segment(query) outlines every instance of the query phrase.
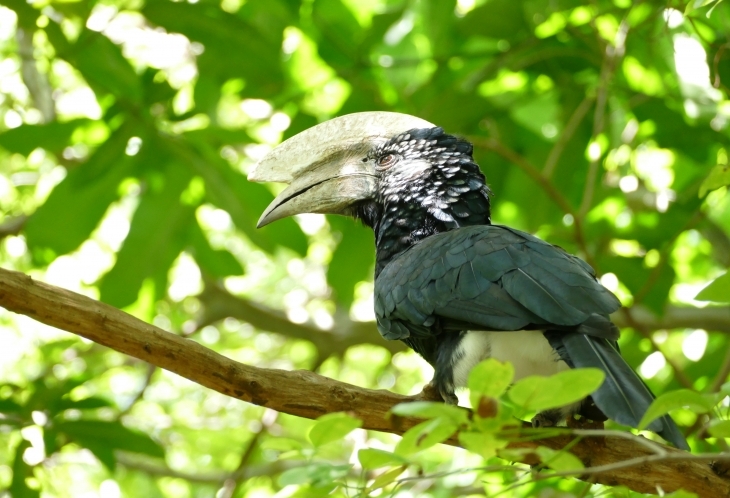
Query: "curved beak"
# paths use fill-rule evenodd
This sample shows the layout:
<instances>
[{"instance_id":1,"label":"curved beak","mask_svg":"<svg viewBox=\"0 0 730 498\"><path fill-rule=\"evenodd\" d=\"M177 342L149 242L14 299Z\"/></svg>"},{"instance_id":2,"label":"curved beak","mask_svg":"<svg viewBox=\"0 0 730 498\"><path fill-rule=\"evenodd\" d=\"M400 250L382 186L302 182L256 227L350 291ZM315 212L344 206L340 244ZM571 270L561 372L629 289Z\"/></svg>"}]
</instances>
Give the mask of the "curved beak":
<instances>
[{"instance_id":1,"label":"curved beak","mask_svg":"<svg viewBox=\"0 0 730 498\"><path fill-rule=\"evenodd\" d=\"M308 213L341 214L346 212L348 208L359 201L370 198L374 195L377 180L371 163L362 161L363 157L352 156L348 158L332 157L312 167L292 180L290 185L274 199L260 217L257 226L259 228L279 219L297 214Z\"/></svg>"},{"instance_id":2,"label":"curved beak","mask_svg":"<svg viewBox=\"0 0 730 498\"><path fill-rule=\"evenodd\" d=\"M305 213L347 214L350 207L359 202L373 197L377 186L377 179L373 165L365 160L373 149L398 134L414 128L429 128L435 126L420 118L404 114L388 112L364 112L346 115L321 123L290 138L269 152L249 173L248 180L258 182L282 182L290 185L266 208L256 226L261 227L284 217Z\"/></svg>"}]
</instances>

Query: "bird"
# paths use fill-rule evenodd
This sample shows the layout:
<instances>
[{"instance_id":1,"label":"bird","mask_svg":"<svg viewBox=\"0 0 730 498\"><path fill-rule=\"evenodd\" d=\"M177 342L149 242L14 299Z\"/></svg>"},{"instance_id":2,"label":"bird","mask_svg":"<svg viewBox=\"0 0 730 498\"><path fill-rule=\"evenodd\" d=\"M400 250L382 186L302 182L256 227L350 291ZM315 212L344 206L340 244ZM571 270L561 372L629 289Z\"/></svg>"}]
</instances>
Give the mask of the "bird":
<instances>
[{"instance_id":1,"label":"bird","mask_svg":"<svg viewBox=\"0 0 730 498\"><path fill-rule=\"evenodd\" d=\"M248 172L251 181L289 184L268 206L258 221L258 228L285 217L303 213L341 214L357 219L374 231L375 251L374 307L378 330L384 339L403 341L434 367L433 387L446 403L458 403L455 390L466 385L470 370L486 357L513 363L516 380L533 375L547 376L573 368L598 367L606 376L601 386L583 401L537 414L531 421L536 428L557 425L578 413L601 422L607 418L636 429L655 396L619 353L619 330L608 316L622 306L619 300L600 283L593 268L580 258L523 231L491 222L491 193L481 169L474 160L472 144L423 119L407 114L375 111L349 114L326 121L293 136L271 150ZM679 448L688 449L688 444L674 421L667 415L653 421L646 427Z\"/></svg>"}]
</instances>

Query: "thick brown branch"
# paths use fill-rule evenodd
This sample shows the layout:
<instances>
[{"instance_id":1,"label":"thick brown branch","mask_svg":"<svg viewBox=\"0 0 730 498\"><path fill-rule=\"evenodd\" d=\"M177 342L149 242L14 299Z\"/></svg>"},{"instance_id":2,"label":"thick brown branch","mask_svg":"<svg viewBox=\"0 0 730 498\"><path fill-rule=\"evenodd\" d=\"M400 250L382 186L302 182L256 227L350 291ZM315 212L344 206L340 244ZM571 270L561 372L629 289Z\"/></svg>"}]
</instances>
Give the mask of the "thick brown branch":
<instances>
[{"instance_id":1,"label":"thick brown branch","mask_svg":"<svg viewBox=\"0 0 730 498\"><path fill-rule=\"evenodd\" d=\"M0 305L11 311L23 314L49 325L63 329L178 374L201 385L238 399L300 417L315 418L329 412L349 411L362 420L364 429L401 434L419 421L413 419L388 416L391 406L411 399L388 391L365 389L334 380L306 371L287 371L257 368L233 361L192 341L162 330L110 306L70 291L38 282L21 273L0 269ZM625 485L636 491L654 493L660 488L667 492L682 488L708 498L730 496L730 481L715 475L706 463L689 460L675 460L682 451L666 448L666 454L673 458L590 475L591 481L610 485ZM574 445L571 450L589 466L606 466L637 457L656 455L651 448L634 440L620 437L588 438ZM539 444L560 450L573 441L574 437L568 435L535 441L512 443L513 447L533 448Z\"/></svg>"}]
</instances>

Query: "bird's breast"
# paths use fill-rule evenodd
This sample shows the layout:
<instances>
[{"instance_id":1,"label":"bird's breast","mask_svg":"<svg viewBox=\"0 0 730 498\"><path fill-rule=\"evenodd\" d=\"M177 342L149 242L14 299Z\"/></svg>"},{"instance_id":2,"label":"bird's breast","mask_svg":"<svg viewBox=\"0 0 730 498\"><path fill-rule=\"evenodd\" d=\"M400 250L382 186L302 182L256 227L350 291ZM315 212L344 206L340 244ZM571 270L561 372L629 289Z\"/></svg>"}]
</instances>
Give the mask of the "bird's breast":
<instances>
[{"instance_id":1,"label":"bird's breast","mask_svg":"<svg viewBox=\"0 0 730 498\"><path fill-rule=\"evenodd\" d=\"M473 367L481 361L490 357L503 362L509 361L515 369L515 381L531 375L549 376L569 368L565 362L559 359L557 352L551 346L541 331L513 331L503 332L481 331L468 331L463 337L454 355L454 384L458 387L466 386L469 373Z\"/></svg>"}]
</instances>

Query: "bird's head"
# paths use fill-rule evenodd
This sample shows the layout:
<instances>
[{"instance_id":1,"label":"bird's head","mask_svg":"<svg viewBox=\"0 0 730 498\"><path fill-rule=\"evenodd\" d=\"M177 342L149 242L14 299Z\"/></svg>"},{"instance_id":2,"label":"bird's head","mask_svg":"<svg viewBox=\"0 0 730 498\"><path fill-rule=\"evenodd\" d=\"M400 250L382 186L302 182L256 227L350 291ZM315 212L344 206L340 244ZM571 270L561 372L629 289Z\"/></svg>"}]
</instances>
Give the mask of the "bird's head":
<instances>
[{"instance_id":1,"label":"bird's head","mask_svg":"<svg viewBox=\"0 0 730 498\"><path fill-rule=\"evenodd\" d=\"M404 114L387 112L363 112L338 117L308 129L290 138L269 152L249 173L249 180L260 182L281 182L289 184L265 210L258 222L259 227L288 216L303 213L322 213L354 215L373 227L379 220L371 219L397 211L399 215L428 216L447 227L489 222L489 200L484 178L471 156L472 144L447 134L440 128L420 118ZM394 225L410 229L415 220L392 220Z\"/></svg>"}]
</instances>

